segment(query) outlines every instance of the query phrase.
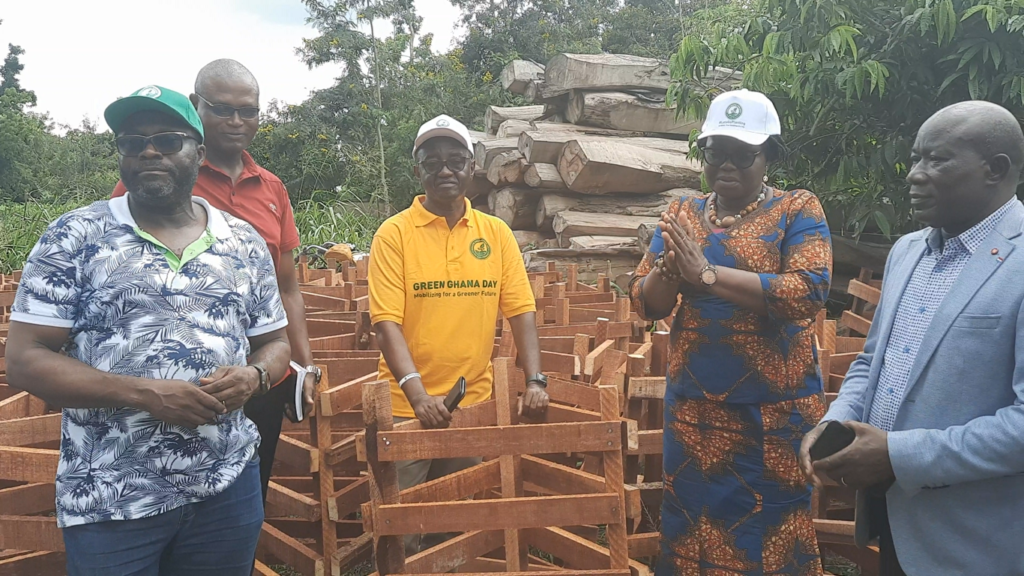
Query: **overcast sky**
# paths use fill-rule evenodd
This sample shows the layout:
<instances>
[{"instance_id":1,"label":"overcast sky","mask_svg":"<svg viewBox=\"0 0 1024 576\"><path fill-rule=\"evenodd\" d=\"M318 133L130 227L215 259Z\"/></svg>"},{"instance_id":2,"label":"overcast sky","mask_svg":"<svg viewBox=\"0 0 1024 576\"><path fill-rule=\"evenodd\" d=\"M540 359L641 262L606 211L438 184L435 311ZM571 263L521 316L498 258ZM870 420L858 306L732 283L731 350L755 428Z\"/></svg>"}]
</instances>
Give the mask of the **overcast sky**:
<instances>
[{"instance_id":1,"label":"overcast sky","mask_svg":"<svg viewBox=\"0 0 1024 576\"><path fill-rule=\"evenodd\" d=\"M235 58L252 70L260 83L263 104L275 99L290 103L301 103L311 90L330 86L341 70L335 65L308 70L295 53L303 38L315 37L317 31L305 24L306 12L301 0L175 0L160 2L141 0L0 0L0 59L9 42L23 47L27 53L20 58L25 67L20 77L23 88L34 90L39 100L35 111L48 112L55 121L77 127L85 116L101 121L103 109L113 100L151 83L189 93L198 70L206 63L217 58ZM416 0L417 11L424 19L423 32L435 34L434 50L445 50L452 44L459 12L448 0Z\"/></svg>"}]
</instances>

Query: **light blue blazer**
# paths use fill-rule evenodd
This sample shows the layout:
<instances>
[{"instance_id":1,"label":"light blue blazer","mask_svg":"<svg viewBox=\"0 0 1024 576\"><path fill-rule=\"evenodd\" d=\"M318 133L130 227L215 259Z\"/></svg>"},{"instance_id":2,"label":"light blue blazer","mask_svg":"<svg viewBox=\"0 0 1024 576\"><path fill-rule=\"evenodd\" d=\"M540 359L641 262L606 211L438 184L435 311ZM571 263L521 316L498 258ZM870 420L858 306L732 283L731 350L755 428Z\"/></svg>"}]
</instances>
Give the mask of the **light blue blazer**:
<instances>
[{"instance_id":1,"label":"light blue blazer","mask_svg":"<svg viewBox=\"0 0 1024 576\"><path fill-rule=\"evenodd\" d=\"M969 260L935 314L919 350L887 444L897 482L887 492L887 507L896 550L903 568L909 576L1001 576L1024 575L1024 235L1024 207L1018 200ZM883 292L862 354L852 364L838 396L824 418L867 422L896 310L913 271L924 253L930 228L902 237L894 246L886 263ZM857 495L856 534L858 546L868 542L866 494Z\"/></svg>"}]
</instances>

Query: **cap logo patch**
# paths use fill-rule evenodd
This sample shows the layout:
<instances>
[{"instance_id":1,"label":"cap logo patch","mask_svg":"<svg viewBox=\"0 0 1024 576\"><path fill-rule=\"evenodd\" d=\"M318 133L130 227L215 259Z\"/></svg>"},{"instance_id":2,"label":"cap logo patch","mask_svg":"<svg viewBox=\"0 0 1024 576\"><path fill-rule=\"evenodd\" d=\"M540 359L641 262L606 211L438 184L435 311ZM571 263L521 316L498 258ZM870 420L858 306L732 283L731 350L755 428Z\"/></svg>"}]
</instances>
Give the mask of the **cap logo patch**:
<instances>
[{"instance_id":1,"label":"cap logo patch","mask_svg":"<svg viewBox=\"0 0 1024 576\"><path fill-rule=\"evenodd\" d=\"M726 118L730 120L735 120L741 116L743 112L742 107L737 103L732 103L726 108L725 113Z\"/></svg>"},{"instance_id":2,"label":"cap logo patch","mask_svg":"<svg viewBox=\"0 0 1024 576\"><path fill-rule=\"evenodd\" d=\"M439 127L447 127L449 126L449 122L445 119L441 119L437 121L436 126Z\"/></svg>"},{"instance_id":3,"label":"cap logo patch","mask_svg":"<svg viewBox=\"0 0 1024 576\"><path fill-rule=\"evenodd\" d=\"M150 85L152 86L147 86L141 89L137 92L137 95L140 96L152 98L159 98L161 95L161 91L158 87Z\"/></svg>"}]
</instances>

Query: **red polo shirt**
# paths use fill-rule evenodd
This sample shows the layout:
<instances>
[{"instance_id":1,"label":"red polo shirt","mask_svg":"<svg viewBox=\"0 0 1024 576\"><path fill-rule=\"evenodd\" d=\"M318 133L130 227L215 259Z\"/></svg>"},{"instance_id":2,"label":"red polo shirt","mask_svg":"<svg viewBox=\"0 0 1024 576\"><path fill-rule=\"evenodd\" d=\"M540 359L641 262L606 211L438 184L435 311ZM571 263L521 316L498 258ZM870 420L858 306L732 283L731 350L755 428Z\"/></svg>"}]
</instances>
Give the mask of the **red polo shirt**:
<instances>
[{"instance_id":1,"label":"red polo shirt","mask_svg":"<svg viewBox=\"0 0 1024 576\"><path fill-rule=\"evenodd\" d=\"M192 194L203 198L214 207L246 221L255 228L268 245L276 270L282 252L289 252L299 247L300 242L287 191L281 180L272 173L258 165L247 152L242 151L243 171L234 184L229 176L208 162L203 162ZM123 196L127 189L119 180L111 197Z\"/></svg>"}]
</instances>

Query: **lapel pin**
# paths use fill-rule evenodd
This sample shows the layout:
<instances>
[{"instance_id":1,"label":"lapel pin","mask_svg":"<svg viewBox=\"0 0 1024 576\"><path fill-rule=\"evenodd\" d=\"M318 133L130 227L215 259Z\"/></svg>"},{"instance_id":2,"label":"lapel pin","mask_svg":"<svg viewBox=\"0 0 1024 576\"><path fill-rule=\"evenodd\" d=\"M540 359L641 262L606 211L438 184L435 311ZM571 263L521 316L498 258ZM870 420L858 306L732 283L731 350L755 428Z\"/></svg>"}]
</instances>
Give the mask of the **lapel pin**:
<instances>
[{"instance_id":1,"label":"lapel pin","mask_svg":"<svg viewBox=\"0 0 1024 576\"><path fill-rule=\"evenodd\" d=\"M993 248L991 251L991 254L994 255L998 255L999 251L997 248Z\"/></svg>"}]
</instances>

